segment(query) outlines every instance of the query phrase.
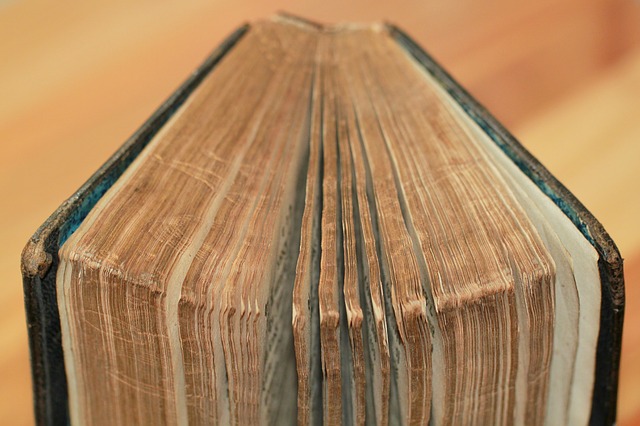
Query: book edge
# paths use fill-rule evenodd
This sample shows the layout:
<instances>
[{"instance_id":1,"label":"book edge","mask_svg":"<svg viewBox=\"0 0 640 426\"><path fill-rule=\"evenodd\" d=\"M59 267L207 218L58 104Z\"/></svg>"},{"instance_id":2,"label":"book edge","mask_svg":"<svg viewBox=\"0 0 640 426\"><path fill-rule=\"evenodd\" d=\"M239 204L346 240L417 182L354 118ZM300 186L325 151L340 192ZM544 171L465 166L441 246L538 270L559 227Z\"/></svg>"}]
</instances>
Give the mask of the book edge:
<instances>
[{"instance_id":1,"label":"book edge","mask_svg":"<svg viewBox=\"0 0 640 426\"><path fill-rule=\"evenodd\" d=\"M55 294L55 274L58 262L57 253L59 247L82 221L88 212L204 78L247 31L250 24L245 24L229 35L205 61L123 145L120 149L44 222L27 243L22 253L21 263L31 360L36 424L68 424L67 390L60 338L60 325ZM466 112L528 177L560 208L594 247L600 256L598 265L602 281L601 324L597 347L596 378L590 424L614 424L616 416L617 387L624 308L624 290L623 261L616 246L602 225L570 191L563 185L530 153L478 102L447 73L440 65L397 26L386 23L390 35L434 77Z\"/></svg>"},{"instance_id":2,"label":"book edge","mask_svg":"<svg viewBox=\"0 0 640 426\"><path fill-rule=\"evenodd\" d=\"M392 23L385 23L390 34L427 72L432 75L463 109L515 164L529 178L558 206L596 250L599 256L598 265L602 286L601 312L600 327L597 347L595 380L590 424L614 424L616 420L616 409L619 367L624 309L624 287L623 260L617 247L603 226L575 196L561 183L507 130L497 120L427 53L404 32Z\"/></svg>"},{"instance_id":3,"label":"book edge","mask_svg":"<svg viewBox=\"0 0 640 426\"><path fill-rule=\"evenodd\" d=\"M69 424L67 388L60 335L60 322L56 298L55 277L58 264L58 249L81 223L91 209L200 83L248 30L250 25L245 23L228 36L187 79L115 153L70 197L44 222L29 240L22 252L21 267L30 351L35 420L37 425L52 424Z\"/></svg>"}]
</instances>

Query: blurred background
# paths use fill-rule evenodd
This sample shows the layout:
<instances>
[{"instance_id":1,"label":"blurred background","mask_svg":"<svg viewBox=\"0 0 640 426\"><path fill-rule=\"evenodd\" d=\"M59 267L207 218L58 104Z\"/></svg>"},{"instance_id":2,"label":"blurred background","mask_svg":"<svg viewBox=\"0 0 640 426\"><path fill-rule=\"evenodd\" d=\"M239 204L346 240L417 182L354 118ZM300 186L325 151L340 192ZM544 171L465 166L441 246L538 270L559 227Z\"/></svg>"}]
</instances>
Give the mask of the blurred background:
<instances>
[{"instance_id":1,"label":"blurred background","mask_svg":"<svg viewBox=\"0 0 640 426\"><path fill-rule=\"evenodd\" d=\"M620 425L640 424L640 195L640 2L617 0L540 0L533 2L467 0L377 1L302 0L116 1L52 2L48 1L0 0L0 280L0 424L32 424L30 370L19 263L21 248L39 225L98 168L189 74L225 36L242 23L283 10L323 22L389 20L406 30L517 136L602 222L619 246L625 260L627 298L618 412Z\"/></svg>"}]
</instances>

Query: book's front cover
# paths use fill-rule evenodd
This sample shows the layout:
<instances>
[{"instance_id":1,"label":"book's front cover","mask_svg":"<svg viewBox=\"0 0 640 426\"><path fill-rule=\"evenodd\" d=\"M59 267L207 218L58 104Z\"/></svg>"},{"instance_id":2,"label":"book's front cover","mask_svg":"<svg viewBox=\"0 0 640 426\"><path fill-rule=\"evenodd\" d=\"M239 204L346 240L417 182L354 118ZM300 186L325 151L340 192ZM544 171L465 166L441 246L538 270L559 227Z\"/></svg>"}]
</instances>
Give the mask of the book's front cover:
<instances>
[{"instance_id":1,"label":"book's front cover","mask_svg":"<svg viewBox=\"0 0 640 426\"><path fill-rule=\"evenodd\" d=\"M30 345L36 420L38 424L65 424L69 423L66 379L62 349L55 280L58 263L58 248L81 222L90 210L204 78L250 27L243 26L230 35L196 71L100 169L42 225L26 245L22 258L22 270ZM602 289L601 322L597 353L597 366L591 420L591 424L614 424L616 415L617 386L624 306L624 289L621 257L615 245L602 226L570 192L560 183L529 153L513 137L501 124L477 102L410 38L395 26L388 25L391 36L429 72L462 107L466 112L538 187L555 202L598 252Z\"/></svg>"}]
</instances>

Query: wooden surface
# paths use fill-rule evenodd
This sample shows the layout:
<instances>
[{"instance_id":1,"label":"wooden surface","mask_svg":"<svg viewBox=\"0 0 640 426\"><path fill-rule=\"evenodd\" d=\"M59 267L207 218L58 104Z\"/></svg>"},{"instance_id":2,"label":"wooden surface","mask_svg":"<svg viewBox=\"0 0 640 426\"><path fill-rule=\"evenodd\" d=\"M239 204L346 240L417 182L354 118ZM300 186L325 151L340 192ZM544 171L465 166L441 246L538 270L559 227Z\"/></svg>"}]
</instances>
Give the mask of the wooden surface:
<instances>
[{"instance_id":1,"label":"wooden surface","mask_svg":"<svg viewBox=\"0 0 640 426\"><path fill-rule=\"evenodd\" d=\"M29 363L19 267L20 249L39 224L95 170L130 135L226 35L241 23L282 9L324 22L390 20L408 31L490 109L600 219L616 241L626 261L627 301L618 417L622 425L640 424L640 227L636 224L640 213L640 57L640 5L631 1L541 0L537 2L487 1L337 1L215 1L203 2L99 1L74 2L0 1L0 200L0 277L3 283L0 289L0 424L32 424Z\"/></svg>"}]
</instances>

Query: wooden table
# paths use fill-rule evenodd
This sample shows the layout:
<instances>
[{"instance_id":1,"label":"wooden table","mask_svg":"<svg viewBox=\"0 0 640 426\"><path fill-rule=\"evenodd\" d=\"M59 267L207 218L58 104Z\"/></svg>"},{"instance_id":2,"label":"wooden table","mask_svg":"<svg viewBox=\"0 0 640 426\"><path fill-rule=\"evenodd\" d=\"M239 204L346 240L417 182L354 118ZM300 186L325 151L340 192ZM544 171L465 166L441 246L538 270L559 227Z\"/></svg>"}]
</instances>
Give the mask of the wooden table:
<instances>
[{"instance_id":1,"label":"wooden table","mask_svg":"<svg viewBox=\"0 0 640 426\"><path fill-rule=\"evenodd\" d=\"M631 1L578 0L541 0L536 2L488 1L352 1L324 0L320 2L284 0L275 2L236 0L208 2L176 1L80 2L0 1L0 200L0 276L3 282L0 293L0 424L32 424L29 363L19 264L20 249L37 226L107 158L135 130L225 35L243 22L284 10L325 22L389 20L406 29L487 106L563 181L609 230L626 260L627 304L619 402L619 422L625 425L640 423L640 228L636 222L640 216L640 63L640 5Z\"/></svg>"}]
</instances>

